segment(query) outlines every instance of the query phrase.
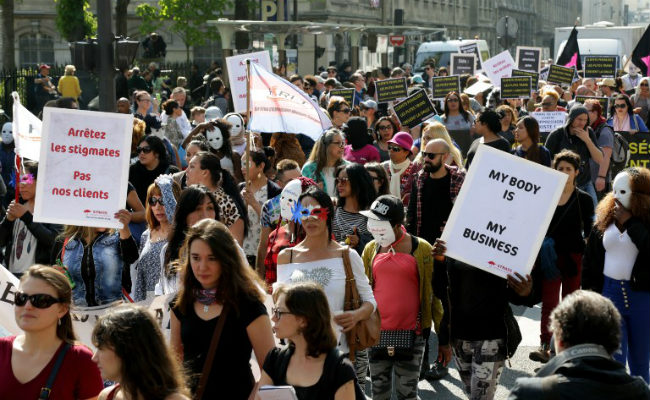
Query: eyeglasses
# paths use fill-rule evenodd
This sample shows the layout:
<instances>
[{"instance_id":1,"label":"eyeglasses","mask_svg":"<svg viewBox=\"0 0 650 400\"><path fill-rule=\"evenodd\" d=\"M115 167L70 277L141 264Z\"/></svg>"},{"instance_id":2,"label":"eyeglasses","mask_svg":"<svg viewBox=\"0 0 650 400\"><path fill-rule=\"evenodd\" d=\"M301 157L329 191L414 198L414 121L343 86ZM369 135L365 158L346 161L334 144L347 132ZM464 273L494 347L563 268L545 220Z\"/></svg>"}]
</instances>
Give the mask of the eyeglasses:
<instances>
[{"instance_id":1,"label":"eyeglasses","mask_svg":"<svg viewBox=\"0 0 650 400\"><path fill-rule=\"evenodd\" d=\"M347 177L338 177L340 178L335 178L335 184L337 185L341 184L343 185L349 182L349 178Z\"/></svg>"},{"instance_id":2,"label":"eyeglasses","mask_svg":"<svg viewBox=\"0 0 650 400\"><path fill-rule=\"evenodd\" d=\"M447 102L459 102L459 99L455 98L451 98L447 99Z\"/></svg>"},{"instance_id":3,"label":"eyeglasses","mask_svg":"<svg viewBox=\"0 0 650 400\"><path fill-rule=\"evenodd\" d=\"M345 142L341 141L334 141L332 142L331 143L331 144L336 145L340 148L344 148L345 146Z\"/></svg>"},{"instance_id":4,"label":"eyeglasses","mask_svg":"<svg viewBox=\"0 0 650 400\"><path fill-rule=\"evenodd\" d=\"M423 157L425 157L431 160L432 160L438 155L443 155L446 153L431 153L422 151L421 154L422 152Z\"/></svg>"},{"instance_id":5,"label":"eyeglasses","mask_svg":"<svg viewBox=\"0 0 650 400\"><path fill-rule=\"evenodd\" d=\"M390 125L386 125L378 126L377 129L380 130L388 130L392 128L392 125L388 124Z\"/></svg>"},{"instance_id":6,"label":"eyeglasses","mask_svg":"<svg viewBox=\"0 0 650 400\"><path fill-rule=\"evenodd\" d=\"M163 199L162 197L153 197L153 196L149 198L148 202L151 207L154 207L156 204L157 203L162 206L164 206Z\"/></svg>"},{"instance_id":7,"label":"eyeglasses","mask_svg":"<svg viewBox=\"0 0 650 400\"><path fill-rule=\"evenodd\" d=\"M641 83L640 86L643 86L648 87L649 86L648 83Z\"/></svg>"},{"instance_id":8,"label":"eyeglasses","mask_svg":"<svg viewBox=\"0 0 650 400\"><path fill-rule=\"evenodd\" d=\"M139 154L142 152L146 154L148 154L152 151L151 147L147 146L142 146L144 147L137 147L136 149L136 153Z\"/></svg>"},{"instance_id":9,"label":"eyeglasses","mask_svg":"<svg viewBox=\"0 0 650 400\"><path fill-rule=\"evenodd\" d=\"M288 311L282 311L277 307L273 307L272 310L272 315L278 320L280 320L282 316L283 315L287 314L291 315L294 314Z\"/></svg>"},{"instance_id":10,"label":"eyeglasses","mask_svg":"<svg viewBox=\"0 0 650 400\"><path fill-rule=\"evenodd\" d=\"M138 101L145 102L151 102L151 99L149 98L141 98L143 99L138 99Z\"/></svg>"},{"instance_id":11,"label":"eyeglasses","mask_svg":"<svg viewBox=\"0 0 650 400\"><path fill-rule=\"evenodd\" d=\"M404 149L398 146L388 146L388 149L393 152L399 152L404 151Z\"/></svg>"},{"instance_id":12,"label":"eyeglasses","mask_svg":"<svg viewBox=\"0 0 650 400\"><path fill-rule=\"evenodd\" d=\"M618 109L623 109L627 107L627 105L625 104L615 104L614 107Z\"/></svg>"},{"instance_id":13,"label":"eyeglasses","mask_svg":"<svg viewBox=\"0 0 650 400\"><path fill-rule=\"evenodd\" d=\"M339 112L343 112L341 113L349 114L351 112L350 108L344 108L346 109L341 109L337 111Z\"/></svg>"},{"instance_id":14,"label":"eyeglasses","mask_svg":"<svg viewBox=\"0 0 650 400\"><path fill-rule=\"evenodd\" d=\"M36 294L30 295L23 292L16 292L15 294L14 301L15 305L20 307L25 306L28 300L32 305L33 307L41 309L49 308L51 306L56 303L61 303L62 300L47 294Z\"/></svg>"}]
</instances>

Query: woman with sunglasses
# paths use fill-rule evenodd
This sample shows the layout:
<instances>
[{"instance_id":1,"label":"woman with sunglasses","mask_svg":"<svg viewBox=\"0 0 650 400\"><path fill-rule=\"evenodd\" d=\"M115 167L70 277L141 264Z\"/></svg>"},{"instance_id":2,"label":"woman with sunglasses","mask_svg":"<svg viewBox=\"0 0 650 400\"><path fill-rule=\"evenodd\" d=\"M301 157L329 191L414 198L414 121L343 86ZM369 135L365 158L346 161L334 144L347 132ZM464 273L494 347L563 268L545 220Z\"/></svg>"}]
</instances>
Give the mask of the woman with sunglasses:
<instances>
[{"instance_id":1,"label":"woman with sunglasses","mask_svg":"<svg viewBox=\"0 0 650 400\"><path fill-rule=\"evenodd\" d=\"M650 80L648 77L643 77L640 81L635 91L635 94L631 96L631 102L633 106L633 112L641 117L642 120L646 122L647 126L648 121L650 106L650 86L649 88Z\"/></svg>"},{"instance_id":2,"label":"woman with sunglasses","mask_svg":"<svg viewBox=\"0 0 650 400\"><path fill-rule=\"evenodd\" d=\"M260 385L293 386L299 400L353 400L366 397L356 397L355 393L360 392L353 366L337 349L337 336L332 328L330 311L326 295L321 286L313 282L307 282L281 286L273 293L274 304L272 320L275 336L279 339L287 339L288 345L283 348L274 348L265 358Z\"/></svg>"},{"instance_id":3,"label":"woman with sunglasses","mask_svg":"<svg viewBox=\"0 0 650 400\"><path fill-rule=\"evenodd\" d=\"M148 135L154 130L158 130L162 127L162 123L158 115L158 105L155 99L153 104L154 106L152 109L152 96L146 91L137 91L134 93L135 105L135 110L134 117L144 121L146 125L145 133Z\"/></svg>"},{"instance_id":4,"label":"woman with sunglasses","mask_svg":"<svg viewBox=\"0 0 650 400\"><path fill-rule=\"evenodd\" d=\"M452 91L445 96L444 103L444 113L442 117L443 122L448 131L460 131L458 130L466 131L470 130L474 122L474 116L465 110L460 100L460 95L457 91Z\"/></svg>"},{"instance_id":5,"label":"woman with sunglasses","mask_svg":"<svg viewBox=\"0 0 650 400\"><path fill-rule=\"evenodd\" d=\"M334 320L342 333L338 347L345 355L351 353L344 333L348 332L360 321L368 319L376 307L376 303L366 276L360 255L332 239L334 210L331 198L327 193L316 188L310 188L300 196L294 210L294 220L300 223L305 232L305 239L294 247L281 251L278 257L277 274L277 283L289 283L301 281L314 281L322 286L326 294ZM362 302L361 308L351 311L344 311L346 273L344 265L344 252L347 252L357 288ZM356 374L363 387L367 375L368 357L366 350L354 353Z\"/></svg>"},{"instance_id":6,"label":"woman with sunglasses","mask_svg":"<svg viewBox=\"0 0 650 400\"><path fill-rule=\"evenodd\" d=\"M138 156L138 161L130 167L129 174L129 181L135 188L139 198L143 204L146 202L148 188L159 175L179 172L178 168L169 164L167 150L163 141L158 137L149 135L143 138L136 149Z\"/></svg>"},{"instance_id":7,"label":"woman with sunglasses","mask_svg":"<svg viewBox=\"0 0 650 400\"><path fill-rule=\"evenodd\" d=\"M339 166L348 163L344 158L345 141L343 137L343 133L338 129L334 128L329 128L316 142L311 152L308 160L304 165L302 169L302 175L316 181L323 191L327 193L332 197L336 196L335 173L335 169Z\"/></svg>"},{"instance_id":8,"label":"woman with sunglasses","mask_svg":"<svg viewBox=\"0 0 650 400\"><path fill-rule=\"evenodd\" d=\"M385 116L378 119L375 125L374 133L375 137L374 145L379 152L380 158L380 162L384 162L390 159L389 158L388 141L392 139L393 135L399 131L397 124L389 116Z\"/></svg>"},{"instance_id":9,"label":"woman with sunglasses","mask_svg":"<svg viewBox=\"0 0 650 400\"><path fill-rule=\"evenodd\" d=\"M13 298L16 323L23 333L19 335L0 338L0 399L39 399L43 388L49 389L50 398L55 399L95 400L103 387L100 371L92 360L92 352L85 346L77 343L70 313L72 298L72 290L66 276L51 267L40 265L34 265L28 269L21 279L20 284ZM62 359L57 371L53 371L58 359ZM54 381L48 385L50 377Z\"/></svg>"},{"instance_id":10,"label":"woman with sunglasses","mask_svg":"<svg viewBox=\"0 0 650 400\"><path fill-rule=\"evenodd\" d=\"M184 378L179 365L153 315L145 308L134 305L123 305L113 309L99 318L92 332L93 345L97 348L92 358L101 370L103 379L116 383L104 389L99 396L100 400L150 399L171 400L189 400L184 383Z\"/></svg>"},{"instance_id":11,"label":"woman with sunglasses","mask_svg":"<svg viewBox=\"0 0 650 400\"><path fill-rule=\"evenodd\" d=\"M413 141L411 134L404 132L399 132L389 141L390 159L382 164L389 178L389 186L390 194L402 199L405 207L408 207L412 187L422 166L411 161L410 156L412 155Z\"/></svg>"},{"instance_id":12,"label":"woman with sunglasses","mask_svg":"<svg viewBox=\"0 0 650 400\"><path fill-rule=\"evenodd\" d=\"M163 248L167 243L172 228L173 218L177 202L180 195L180 186L168 176L163 176L150 186L147 193L146 210L146 217L148 228L141 236L139 251L140 255L137 261L131 267L136 269L132 295L134 301L142 301L154 295L155 286L159 282L162 266L162 260L161 256Z\"/></svg>"},{"instance_id":13,"label":"woman with sunglasses","mask_svg":"<svg viewBox=\"0 0 650 400\"><path fill-rule=\"evenodd\" d=\"M649 131L640 115L635 114L632 105L628 96L623 94L620 94L615 97L613 105L610 112L611 117L606 121L616 132L628 132L632 134L637 132L648 133Z\"/></svg>"},{"instance_id":14,"label":"woman with sunglasses","mask_svg":"<svg viewBox=\"0 0 650 400\"><path fill-rule=\"evenodd\" d=\"M351 107L343 97L337 96L332 96L329 101L327 108L328 113L335 128L342 129L344 124L346 124L351 114Z\"/></svg>"},{"instance_id":15,"label":"woman with sunglasses","mask_svg":"<svg viewBox=\"0 0 650 400\"><path fill-rule=\"evenodd\" d=\"M353 163L345 166L337 167L336 178L337 195L338 201L334 212L333 225L333 231L335 239L339 243L348 245L361 255L367 243L373 239L367 228L367 218L359 212L368 209L377 196L372 180L367 170L360 164Z\"/></svg>"},{"instance_id":16,"label":"woman with sunglasses","mask_svg":"<svg viewBox=\"0 0 650 400\"><path fill-rule=\"evenodd\" d=\"M255 384L249 361L253 350L260 368L269 351L275 346L269 318L264 303L264 294L253 269L247 266L240 256L237 244L227 227L220 222L206 219L196 224L188 231L184 247L188 255L183 261L182 280L178 294L171 303L171 345L178 358L183 361L191 379L190 386L196 398L244 400L249 398ZM198 379L204 371L204 363L219 319L225 319L208 377L202 396L197 395Z\"/></svg>"},{"instance_id":17,"label":"woman with sunglasses","mask_svg":"<svg viewBox=\"0 0 650 400\"><path fill-rule=\"evenodd\" d=\"M373 183L377 197L385 194L389 194L388 177L384 168L378 163L368 163L363 166L368 172Z\"/></svg>"}]
</instances>

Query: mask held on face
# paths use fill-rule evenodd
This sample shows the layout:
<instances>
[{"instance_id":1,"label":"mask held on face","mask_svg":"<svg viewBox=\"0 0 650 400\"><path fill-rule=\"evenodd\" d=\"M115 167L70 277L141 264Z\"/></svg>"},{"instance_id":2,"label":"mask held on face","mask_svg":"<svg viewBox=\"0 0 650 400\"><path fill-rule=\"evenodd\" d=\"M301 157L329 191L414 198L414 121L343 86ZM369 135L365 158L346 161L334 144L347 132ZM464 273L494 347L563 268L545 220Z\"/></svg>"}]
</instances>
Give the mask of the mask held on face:
<instances>
[{"instance_id":1,"label":"mask held on face","mask_svg":"<svg viewBox=\"0 0 650 400\"><path fill-rule=\"evenodd\" d=\"M2 138L2 142L7 145L13 143L14 139L13 139L12 122L8 122L3 125L2 130L1 136Z\"/></svg>"},{"instance_id":2,"label":"mask held on face","mask_svg":"<svg viewBox=\"0 0 650 400\"><path fill-rule=\"evenodd\" d=\"M622 206L629 210L631 201L632 192L630 184L630 176L624 171L618 174L614 179L613 186L614 198L619 201Z\"/></svg>"},{"instance_id":3,"label":"mask held on face","mask_svg":"<svg viewBox=\"0 0 650 400\"><path fill-rule=\"evenodd\" d=\"M372 235L377 244L381 247L386 247L394 243L396 239L395 234L391 225L390 222L377 220L368 217L367 228Z\"/></svg>"}]
</instances>

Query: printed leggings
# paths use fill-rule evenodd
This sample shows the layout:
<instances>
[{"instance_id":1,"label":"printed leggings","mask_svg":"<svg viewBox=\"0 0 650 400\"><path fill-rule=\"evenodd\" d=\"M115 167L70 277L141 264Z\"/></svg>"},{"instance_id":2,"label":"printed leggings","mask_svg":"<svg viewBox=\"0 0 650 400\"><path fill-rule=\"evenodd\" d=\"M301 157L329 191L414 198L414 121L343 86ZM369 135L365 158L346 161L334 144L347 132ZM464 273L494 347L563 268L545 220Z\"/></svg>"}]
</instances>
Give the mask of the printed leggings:
<instances>
[{"instance_id":1,"label":"printed leggings","mask_svg":"<svg viewBox=\"0 0 650 400\"><path fill-rule=\"evenodd\" d=\"M454 358L459 371L460 376L470 400L493 400L502 370L505 364L506 355L505 340L503 339L470 341L457 339L452 342L452 349L454 354Z\"/></svg>"}]
</instances>

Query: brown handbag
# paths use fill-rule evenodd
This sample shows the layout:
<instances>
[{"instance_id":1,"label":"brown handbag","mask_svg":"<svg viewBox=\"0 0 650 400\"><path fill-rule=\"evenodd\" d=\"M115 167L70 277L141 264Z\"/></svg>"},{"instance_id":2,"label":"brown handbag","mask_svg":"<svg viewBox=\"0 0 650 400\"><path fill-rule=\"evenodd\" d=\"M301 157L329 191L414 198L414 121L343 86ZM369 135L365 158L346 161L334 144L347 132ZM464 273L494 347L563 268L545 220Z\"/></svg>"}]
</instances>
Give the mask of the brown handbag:
<instances>
[{"instance_id":1,"label":"brown handbag","mask_svg":"<svg viewBox=\"0 0 650 400\"><path fill-rule=\"evenodd\" d=\"M368 319L358 322L351 330L346 333L346 336L350 352L349 357L352 362L354 358L355 351L363 350L378 344L380 339L380 315L376 308ZM345 247L342 254L346 277L346 281L344 303L344 311L348 311L355 310L361 307L362 303L357 287L355 278L351 266L349 255L349 247Z\"/></svg>"}]
</instances>

